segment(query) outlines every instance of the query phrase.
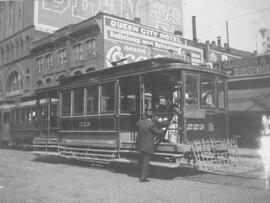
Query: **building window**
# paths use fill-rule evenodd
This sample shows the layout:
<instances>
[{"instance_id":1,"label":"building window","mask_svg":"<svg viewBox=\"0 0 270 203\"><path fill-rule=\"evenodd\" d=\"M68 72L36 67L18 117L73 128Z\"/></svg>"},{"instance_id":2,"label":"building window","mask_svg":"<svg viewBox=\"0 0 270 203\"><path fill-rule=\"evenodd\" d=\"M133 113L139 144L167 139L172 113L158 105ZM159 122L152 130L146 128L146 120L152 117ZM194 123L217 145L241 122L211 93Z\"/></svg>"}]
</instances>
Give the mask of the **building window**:
<instances>
[{"instance_id":1,"label":"building window","mask_svg":"<svg viewBox=\"0 0 270 203\"><path fill-rule=\"evenodd\" d=\"M267 48L270 48L270 44L267 44Z\"/></svg>"},{"instance_id":2,"label":"building window","mask_svg":"<svg viewBox=\"0 0 270 203\"><path fill-rule=\"evenodd\" d=\"M270 41L270 37L268 35L267 40L268 41Z\"/></svg>"},{"instance_id":3,"label":"building window","mask_svg":"<svg viewBox=\"0 0 270 203\"><path fill-rule=\"evenodd\" d=\"M47 78L45 81L48 87L49 86L52 84L52 79L51 78Z\"/></svg>"},{"instance_id":4,"label":"building window","mask_svg":"<svg viewBox=\"0 0 270 203\"><path fill-rule=\"evenodd\" d=\"M14 53L14 48L13 44L10 44L10 57L9 57L11 61L13 59Z\"/></svg>"},{"instance_id":5,"label":"building window","mask_svg":"<svg viewBox=\"0 0 270 203\"><path fill-rule=\"evenodd\" d=\"M82 60L83 56L82 58L82 44L78 44L76 45L75 45L73 49L74 51L74 62L78 62L78 61Z\"/></svg>"},{"instance_id":6,"label":"building window","mask_svg":"<svg viewBox=\"0 0 270 203\"><path fill-rule=\"evenodd\" d=\"M65 64L66 64L66 49L63 49L59 51L59 65L62 66Z\"/></svg>"},{"instance_id":7,"label":"building window","mask_svg":"<svg viewBox=\"0 0 270 203\"><path fill-rule=\"evenodd\" d=\"M22 88L23 88L21 75L17 72L16 71L10 74L12 75L9 76L7 80L6 91L7 93L14 92L19 91L17 90L22 90Z\"/></svg>"},{"instance_id":8,"label":"building window","mask_svg":"<svg viewBox=\"0 0 270 203\"><path fill-rule=\"evenodd\" d=\"M9 50L9 46L6 46L6 62L10 61L9 60L9 55L10 51Z\"/></svg>"},{"instance_id":9,"label":"building window","mask_svg":"<svg viewBox=\"0 0 270 203\"><path fill-rule=\"evenodd\" d=\"M46 66L48 70L52 68L53 67L52 54L50 54L46 56Z\"/></svg>"},{"instance_id":10,"label":"building window","mask_svg":"<svg viewBox=\"0 0 270 203\"><path fill-rule=\"evenodd\" d=\"M0 48L0 64L3 64L4 57L4 53L3 48Z\"/></svg>"},{"instance_id":11,"label":"building window","mask_svg":"<svg viewBox=\"0 0 270 203\"><path fill-rule=\"evenodd\" d=\"M40 80L38 81L37 82L37 87L40 88L43 86L43 82Z\"/></svg>"},{"instance_id":12,"label":"building window","mask_svg":"<svg viewBox=\"0 0 270 203\"><path fill-rule=\"evenodd\" d=\"M43 57L39 57L37 60L38 64L38 67L37 72L40 73L43 71Z\"/></svg>"},{"instance_id":13,"label":"building window","mask_svg":"<svg viewBox=\"0 0 270 203\"><path fill-rule=\"evenodd\" d=\"M18 30L21 30L22 28L22 17L23 7L23 3L24 2L20 1L18 3Z\"/></svg>"},{"instance_id":14,"label":"building window","mask_svg":"<svg viewBox=\"0 0 270 203\"><path fill-rule=\"evenodd\" d=\"M2 81L0 81L0 97L4 96L3 95L3 90Z\"/></svg>"},{"instance_id":15,"label":"building window","mask_svg":"<svg viewBox=\"0 0 270 203\"><path fill-rule=\"evenodd\" d=\"M20 57L23 53L23 41L21 38L19 41L19 55Z\"/></svg>"},{"instance_id":16,"label":"building window","mask_svg":"<svg viewBox=\"0 0 270 203\"><path fill-rule=\"evenodd\" d=\"M16 43L15 48L15 57L18 57L19 55L19 42L17 40L16 42L15 45Z\"/></svg>"},{"instance_id":17,"label":"building window","mask_svg":"<svg viewBox=\"0 0 270 203\"><path fill-rule=\"evenodd\" d=\"M96 55L96 41L92 39L90 40L88 40L87 43L87 58L91 57Z\"/></svg>"}]
</instances>

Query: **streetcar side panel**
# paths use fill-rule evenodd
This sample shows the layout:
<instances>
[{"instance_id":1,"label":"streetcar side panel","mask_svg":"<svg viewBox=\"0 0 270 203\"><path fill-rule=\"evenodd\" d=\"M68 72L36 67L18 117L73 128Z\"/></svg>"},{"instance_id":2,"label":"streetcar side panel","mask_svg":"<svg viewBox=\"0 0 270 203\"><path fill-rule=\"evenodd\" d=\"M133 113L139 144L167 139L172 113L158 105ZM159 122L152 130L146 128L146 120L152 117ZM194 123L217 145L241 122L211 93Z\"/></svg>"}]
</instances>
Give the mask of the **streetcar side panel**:
<instances>
[{"instance_id":1,"label":"streetcar side panel","mask_svg":"<svg viewBox=\"0 0 270 203\"><path fill-rule=\"evenodd\" d=\"M60 140L63 145L70 146L80 146L116 148L118 145L118 138L119 134L118 129L117 108L116 101L117 94L116 81L103 82L105 83L82 85L79 84L76 88L68 88L60 90Z\"/></svg>"}]
</instances>

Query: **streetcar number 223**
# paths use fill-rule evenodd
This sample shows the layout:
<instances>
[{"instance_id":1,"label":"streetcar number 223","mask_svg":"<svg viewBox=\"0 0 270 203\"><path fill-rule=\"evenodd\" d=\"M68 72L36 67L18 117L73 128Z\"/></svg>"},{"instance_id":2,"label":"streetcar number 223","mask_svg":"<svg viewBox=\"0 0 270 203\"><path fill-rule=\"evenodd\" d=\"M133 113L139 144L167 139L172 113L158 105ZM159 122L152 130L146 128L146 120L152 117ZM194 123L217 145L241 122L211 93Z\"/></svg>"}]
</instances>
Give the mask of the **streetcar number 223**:
<instances>
[{"instance_id":1,"label":"streetcar number 223","mask_svg":"<svg viewBox=\"0 0 270 203\"><path fill-rule=\"evenodd\" d=\"M79 127L81 128L86 127L90 127L91 126L91 122L87 121L81 121L83 122L79 122Z\"/></svg>"}]
</instances>

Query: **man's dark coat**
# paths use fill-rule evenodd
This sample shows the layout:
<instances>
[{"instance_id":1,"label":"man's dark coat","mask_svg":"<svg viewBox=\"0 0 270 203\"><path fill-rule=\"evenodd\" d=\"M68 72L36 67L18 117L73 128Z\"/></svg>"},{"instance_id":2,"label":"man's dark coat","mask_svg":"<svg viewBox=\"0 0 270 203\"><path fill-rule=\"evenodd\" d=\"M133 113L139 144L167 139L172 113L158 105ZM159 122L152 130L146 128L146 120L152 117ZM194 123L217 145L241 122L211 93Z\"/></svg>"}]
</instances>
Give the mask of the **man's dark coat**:
<instances>
[{"instance_id":1,"label":"man's dark coat","mask_svg":"<svg viewBox=\"0 0 270 203\"><path fill-rule=\"evenodd\" d=\"M153 154L155 148L154 139L156 136L160 136L163 132L163 130L149 119L145 119L137 122L137 130L138 132L136 142L136 149L141 152L145 152L151 154Z\"/></svg>"}]
</instances>

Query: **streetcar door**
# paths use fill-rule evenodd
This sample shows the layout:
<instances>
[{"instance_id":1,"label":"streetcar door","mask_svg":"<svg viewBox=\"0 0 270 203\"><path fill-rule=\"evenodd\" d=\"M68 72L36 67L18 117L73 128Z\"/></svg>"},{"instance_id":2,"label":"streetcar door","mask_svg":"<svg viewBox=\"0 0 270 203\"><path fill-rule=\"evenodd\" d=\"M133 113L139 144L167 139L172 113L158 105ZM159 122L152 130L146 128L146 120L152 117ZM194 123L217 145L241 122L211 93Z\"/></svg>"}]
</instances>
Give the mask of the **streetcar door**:
<instances>
[{"instance_id":1,"label":"streetcar door","mask_svg":"<svg viewBox=\"0 0 270 203\"><path fill-rule=\"evenodd\" d=\"M135 141L135 125L138 120L139 120L140 116L140 80L139 76L133 76L129 77L123 78L119 80L119 113L119 119L120 143L126 142Z\"/></svg>"}]
</instances>

